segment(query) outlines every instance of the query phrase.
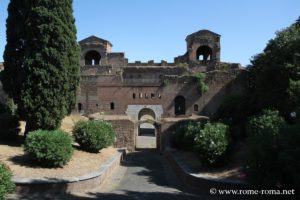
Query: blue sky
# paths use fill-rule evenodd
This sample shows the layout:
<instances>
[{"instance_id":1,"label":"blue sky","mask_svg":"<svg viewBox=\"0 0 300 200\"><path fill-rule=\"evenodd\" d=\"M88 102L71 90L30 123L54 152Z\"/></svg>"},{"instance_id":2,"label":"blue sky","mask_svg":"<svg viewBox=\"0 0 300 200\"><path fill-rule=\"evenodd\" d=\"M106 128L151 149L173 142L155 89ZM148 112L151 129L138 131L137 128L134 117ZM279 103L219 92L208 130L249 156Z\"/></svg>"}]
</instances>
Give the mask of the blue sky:
<instances>
[{"instance_id":1,"label":"blue sky","mask_svg":"<svg viewBox=\"0 0 300 200\"><path fill-rule=\"evenodd\" d=\"M208 29L221 35L221 60L228 62L237 62L247 65L252 56L262 51L269 39L274 37L276 31L288 26L296 20L300 14L300 0L210 0L107 0L74 0L74 15L76 19L77 33L78 40L94 35L110 41L113 45L113 52L125 52L125 56L132 62L136 60L146 61L151 60L159 61L162 60L173 61L174 57L184 54L186 50L185 37L189 34L202 29ZM9 0L0 0L0 61L3 61L3 51L6 43L5 28L5 21L7 17L7 7Z\"/></svg>"}]
</instances>

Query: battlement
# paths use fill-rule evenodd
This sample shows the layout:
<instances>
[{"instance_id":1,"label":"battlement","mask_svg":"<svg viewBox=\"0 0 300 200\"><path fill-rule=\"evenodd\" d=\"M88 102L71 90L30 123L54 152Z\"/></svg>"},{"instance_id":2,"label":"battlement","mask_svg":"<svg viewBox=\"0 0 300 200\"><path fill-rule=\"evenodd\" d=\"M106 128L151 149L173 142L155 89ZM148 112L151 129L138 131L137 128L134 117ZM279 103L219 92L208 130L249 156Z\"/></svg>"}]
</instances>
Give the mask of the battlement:
<instances>
[{"instance_id":1,"label":"battlement","mask_svg":"<svg viewBox=\"0 0 300 200\"><path fill-rule=\"evenodd\" d=\"M154 60L150 60L147 62L136 61L132 63L128 63L127 61L127 66L175 66L175 63L171 63L164 60L161 60L161 62L157 63L154 62Z\"/></svg>"}]
</instances>

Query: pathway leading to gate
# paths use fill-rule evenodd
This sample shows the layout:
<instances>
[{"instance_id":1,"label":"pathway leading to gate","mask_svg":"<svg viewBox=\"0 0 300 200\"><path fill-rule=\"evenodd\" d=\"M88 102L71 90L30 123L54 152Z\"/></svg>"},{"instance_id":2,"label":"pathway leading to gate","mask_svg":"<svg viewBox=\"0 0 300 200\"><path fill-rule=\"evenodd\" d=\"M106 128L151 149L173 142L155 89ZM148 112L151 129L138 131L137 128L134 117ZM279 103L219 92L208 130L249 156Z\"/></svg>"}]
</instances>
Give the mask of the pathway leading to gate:
<instances>
[{"instance_id":1,"label":"pathway leading to gate","mask_svg":"<svg viewBox=\"0 0 300 200\"><path fill-rule=\"evenodd\" d=\"M207 195L197 195L182 191L182 186L162 156L156 151L146 150L148 151L141 151L130 153L126 156L122 164L104 184L102 187L88 193L68 194L63 196L50 194L49 195L37 196L19 197L17 198L30 200L33 199L57 199L66 200L70 199L77 200L90 200L94 199L109 200L183 200L204 200L217 199Z\"/></svg>"}]
</instances>

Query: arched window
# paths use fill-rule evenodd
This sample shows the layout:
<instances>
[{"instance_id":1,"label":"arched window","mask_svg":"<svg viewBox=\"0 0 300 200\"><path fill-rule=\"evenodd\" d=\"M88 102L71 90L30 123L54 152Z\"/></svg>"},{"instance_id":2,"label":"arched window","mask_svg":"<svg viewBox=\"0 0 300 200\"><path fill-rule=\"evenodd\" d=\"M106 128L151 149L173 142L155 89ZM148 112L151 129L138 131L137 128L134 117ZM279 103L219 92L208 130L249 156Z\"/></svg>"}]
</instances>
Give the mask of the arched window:
<instances>
[{"instance_id":1,"label":"arched window","mask_svg":"<svg viewBox=\"0 0 300 200\"><path fill-rule=\"evenodd\" d=\"M174 101L175 107L175 115L185 115L185 98L182 96L177 96Z\"/></svg>"},{"instance_id":2,"label":"arched window","mask_svg":"<svg viewBox=\"0 0 300 200\"><path fill-rule=\"evenodd\" d=\"M110 104L110 109L113 110L115 109L115 105L112 101Z\"/></svg>"},{"instance_id":3,"label":"arched window","mask_svg":"<svg viewBox=\"0 0 300 200\"><path fill-rule=\"evenodd\" d=\"M85 56L85 65L98 65L100 64L101 56L97 51L92 50L92 51L87 52Z\"/></svg>"},{"instance_id":4,"label":"arched window","mask_svg":"<svg viewBox=\"0 0 300 200\"><path fill-rule=\"evenodd\" d=\"M199 107L198 104L194 104L194 111L197 111L195 112L199 111Z\"/></svg>"},{"instance_id":5,"label":"arched window","mask_svg":"<svg viewBox=\"0 0 300 200\"><path fill-rule=\"evenodd\" d=\"M211 61L212 59L212 49L210 47L206 46L200 46L197 50L196 55L197 60L202 61Z\"/></svg>"}]
</instances>

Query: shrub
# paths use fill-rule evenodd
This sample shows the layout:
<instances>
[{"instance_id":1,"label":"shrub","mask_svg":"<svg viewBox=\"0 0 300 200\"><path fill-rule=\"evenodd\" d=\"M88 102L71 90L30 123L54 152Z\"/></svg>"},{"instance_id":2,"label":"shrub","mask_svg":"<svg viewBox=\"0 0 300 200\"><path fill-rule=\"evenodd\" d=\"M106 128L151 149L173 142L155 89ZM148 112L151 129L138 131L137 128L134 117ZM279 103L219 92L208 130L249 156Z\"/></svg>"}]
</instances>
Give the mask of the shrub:
<instances>
[{"instance_id":1,"label":"shrub","mask_svg":"<svg viewBox=\"0 0 300 200\"><path fill-rule=\"evenodd\" d=\"M15 188L15 184L11 181L12 175L10 171L9 171L7 167L0 163L0 200L5 199L6 195L13 192Z\"/></svg>"},{"instance_id":2,"label":"shrub","mask_svg":"<svg viewBox=\"0 0 300 200\"><path fill-rule=\"evenodd\" d=\"M75 139L76 142L78 142L81 148L86 151L91 152L97 153L101 149L113 144L114 138L114 132L111 124L107 122L103 121L99 121L91 120L89 121L80 121L76 123L73 132Z\"/></svg>"},{"instance_id":3,"label":"shrub","mask_svg":"<svg viewBox=\"0 0 300 200\"><path fill-rule=\"evenodd\" d=\"M192 151L194 147L195 136L198 134L203 127L203 123L199 122L192 121L187 124L185 129L185 133L181 142L183 142L183 147L185 150Z\"/></svg>"},{"instance_id":4,"label":"shrub","mask_svg":"<svg viewBox=\"0 0 300 200\"><path fill-rule=\"evenodd\" d=\"M268 187L274 187L281 178L280 177L282 173L280 169L284 166L280 166L279 161L279 154L283 155L283 142L290 133L282 134L282 130L285 124L284 119L280 116L278 111L268 110L263 110L262 114L251 118L247 126L247 132L248 136L246 145L245 166L245 171L247 175L248 181L254 185L261 187L263 186ZM288 133L289 131L287 128L286 130Z\"/></svg>"},{"instance_id":5,"label":"shrub","mask_svg":"<svg viewBox=\"0 0 300 200\"><path fill-rule=\"evenodd\" d=\"M246 125L248 120L248 116L250 116L256 113L256 104L250 96L244 95L233 95L226 97L222 102L217 111L214 115L213 118L214 121L220 121L230 126L230 135L232 139L237 140L244 139L246 136Z\"/></svg>"},{"instance_id":6,"label":"shrub","mask_svg":"<svg viewBox=\"0 0 300 200\"><path fill-rule=\"evenodd\" d=\"M19 124L18 117L12 113L9 107L5 104L0 103L0 138L3 139L14 139L17 137L19 130Z\"/></svg>"},{"instance_id":7,"label":"shrub","mask_svg":"<svg viewBox=\"0 0 300 200\"><path fill-rule=\"evenodd\" d=\"M73 153L72 140L70 136L62 131L58 130L54 131L36 130L38 131L29 132L26 138L24 146L24 149L31 159L38 162L40 165L48 167L61 167L67 163L71 158Z\"/></svg>"},{"instance_id":8,"label":"shrub","mask_svg":"<svg viewBox=\"0 0 300 200\"><path fill-rule=\"evenodd\" d=\"M252 117L249 122L247 126L247 134L250 136L254 136L266 134L277 135L279 134L280 129L284 124L284 120L280 115L279 117L279 112L274 110L263 110L262 114L258 116Z\"/></svg>"},{"instance_id":9,"label":"shrub","mask_svg":"<svg viewBox=\"0 0 300 200\"><path fill-rule=\"evenodd\" d=\"M249 182L254 186L268 188L282 188L299 190L300 186L299 181L300 175L299 171L300 165L299 157L300 153L300 124L291 126L289 125L284 126L277 134L272 134L267 131L267 134L253 135L248 139L245 164L245 170Z\"/></svg>"},{"instance_id":10,"label":"shrub","mask_svg":"<svg viewBox=\"0 0 300 200\"><path fill-rule=\"evenodd\" d=\"M228 134L228 126L224 124L220 123L207 123L201 131L196 135L195 140L194 150L196 154L203 163L206 164L210 165L215 164L215 163L225 152L227 148L229 143Z\"/></svg>"}]
</instances>

